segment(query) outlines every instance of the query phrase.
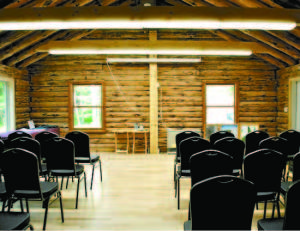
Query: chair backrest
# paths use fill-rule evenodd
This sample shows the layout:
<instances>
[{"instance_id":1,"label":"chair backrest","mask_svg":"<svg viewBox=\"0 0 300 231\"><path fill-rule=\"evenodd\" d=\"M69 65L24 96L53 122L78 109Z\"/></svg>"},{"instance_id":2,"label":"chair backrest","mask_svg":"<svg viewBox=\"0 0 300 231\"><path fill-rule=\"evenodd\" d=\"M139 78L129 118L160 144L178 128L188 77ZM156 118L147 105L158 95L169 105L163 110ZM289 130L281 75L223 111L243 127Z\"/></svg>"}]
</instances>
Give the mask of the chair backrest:
<instances>
[{"instance_id":1,"label":"chair backrest","mask_svg":"<svg viewBox=\"0 0 300 231\"><path fill-rule=\"evenodd\" d=\"M190 165L189 161L191 156L194 154L204 150L210 149L211 146L209 141L204 139L200 137L190 137L186 139L185 139L180 142L179 146L181 161L181 171L184 170L190 170Z\"/></svg>"},{"instance_id":2,"label":"chair backrest","mask_svg":"<svg viewBox=\"0 0 300 231\"><path fill-rule=\"evenodd\" d=\"M54 137L45 141L44 145L45 149L45 153L47 168L50 173L54 170L73 170L75 173L75 153L74 146L73 142L65 138L59 137Z\"/></svg>"},{"instance_id":3,"label":"chair backrest","mask_svg":"<svg viewBox=\"0 0 300 231\"><path fill-rule=\"evenodd\" d=\"M293 158L293 181L297 181L300 180L300 152L299 152L295 154Z\"/></svg>"},{"instance_id":4,"label":"chair backrest","mask_svg":"<svg viewBox=\"0 0 300 231\"><path fill-rule=\"evenodd\" d=\"M180 156L179 145L181 141L190 137L195 137L193 136L200 137L200 134L196 132L192 131L183 131L183 132L176 134L175 138L176 146L176 157L179 158Z\"/></svg>"},{"instance_id":5,"label":"chair backrest","mask_svg":"<svg viewBox=\"0 0 300 231\"><path fill-rule=\"evenodd\" d=\"M285 131L280 134L279 137L283 138L289 141L291 146L290 149L292 154L298 153L300 150L300 132L292 129Z\"/></svg>"},{"instance_id":6,"label":"chair backrest","mask_svg":"<svg viewBox=\"0 0 300 231\"><path fill-rule=\"evenodd\" d=\"M234 137L234 134L228 131L218 131L216 132L211 134L209 138L210 140L210 142L212 145L218 140L225 137Z\"/></svg>"},{"instance_id":7,"label":"chair backrest","mask_svg":"<svg viewBox=\"0 0 300 231\"><path fill-rule=\"evenodd\" d=\"M259 130L258 130L251 132L246 135L245 138L245 154L246 154L250 153L259 149L259 145L260 141L269 137L269 134L267 132Z\"/></svg>"},{"instance_id":8,"label":"chair backrest","mask_svg":"<svg viewBox=\"0 0 300 231\"><path fill-rule=\"evenodd\" d=\"M206 179L194 185L191 190L190 195L192 230L251 230L255 201L256 191L253 183L249 181L232 176L224 175Z\"/></svg>"},{"instance_id":9,"label":"chair backrest","mask_svg":"<svg viewBox=\"0 0 300 231\"><path fill-rule=\"evenodd\" d=\"M280 190L282 174L285 163L285 159L283 154L271 149L260 149L248 154L244 158L244 178L254 183L258 192L277 192Z\"/></svg>"},{"instance_id":10,"label":"chair backrest","mask_svg":"<svg viewBox=\"0 0 300 231\"><path fill-rule=\"evenodd\" d=\"M300 180L294 182L290 188L288 189L285 200L285 214L283 228L282 230L300 230L299 213L298 209L300 208L300 196L299 198L300 192Z\"/></svg>"},{"instance_id":11,"label":"chair backrest","mask_svg":"<svg viewBox=\"0 0 300 231\"><path fill-rule=\"evenodd\" d=\"M27 137L32 138L32 136L30 134L23 131L20 131L18 130L14 132L9 134L7 138L8 142L12 141L14 139L21 137Z\"/></svg>"},{"instance_id":12,"label":"chair backrest","mask_svg":"<svg viewBox=\"0 0 300 231\"><path fill-rule=\"evenodd\" d=\"M230 155L233 157L233 168L236 169L242 169L242 166L245 148L245 143L241 140L237 138L233 137L226 137L216 141L213 146L214 149L221 151Z\"/></svg>"},{"instance_id":13,"label":"chair backrest","mask_svg":"<svg viewBox=\"0 0 300 231\"><path fill-rule=\"evenodd\" d=\"M191 180L192 185L207 178L220 175L231 175L233 171L233 157L228 154L225 153L217 150L209 149L210 150L206 150L193 154L190 158Z\"/></svg>"},{"instance_id":14,"label":"chair backrest","mask_svg":"<svg viewBox=\"0 0 300 231\"><path fill-rule=\"evenodd\" d=\"M59 135L55 133L48 131L42 131L35 135L35 139L40 143L41 149L41 157L44 158L45 156L44 145L45 141L46 141L51 138L55 137L59 137Z\"/></svg>"},{"instance_id":15,"label":"chair backrest","mask_svg":"<svg viewBox=\"0 0 300 231\"><path fill-rule=\"evenodd\" d=\"M89 137L87 134L80 131L73 131L66 134L65 138L70 140L74 143L75 149L75 157L88 158L90 159L90 148Z\"/></svg>"},{"instance_id":16,"label":"chair backrest","mask_svg":"<svg viewBox=\"0 0 300 231\"><path fill-rule=\"evenodd\" d=\"M279 137L272 136L272 137L267 138L261 141L260 140L259 147L262 148L272 149L281 153L286 157L291 153L290 148L292 146L288 145L291 143L289 141L283 138Z\"/></svg>"},{"instance_id":17,"label":"chair backrest","mask_svg":"<svg viewBox=\"0 0 300 231\"><path fill-rule=\"evenodd\" d=\"M10 142L10 148L19 148L24 149L33 153L37 156L39 164L39 168L41 171L41 150L40 145L38 141L32 138L26 137L20 137L15 139Z\"/></svg>"},{"instance_id":18,"label":"chair backrest","mask_svg":"<svg viewBox=\"0 0 300 231\"><path fill-rule=\"evenodd\" d=\"M5 151L0 156L0 166L3 172L4 177L5 181L5 186L8 193L16 195L21 194L24 192L33 192L35 196L39 194L38 198L42 198L42 195L40 185L39 174L38 159L36 155L29 151L23 149L17 148L12 148L14 149L9 149Z\"/></svg>"}]
</instances>

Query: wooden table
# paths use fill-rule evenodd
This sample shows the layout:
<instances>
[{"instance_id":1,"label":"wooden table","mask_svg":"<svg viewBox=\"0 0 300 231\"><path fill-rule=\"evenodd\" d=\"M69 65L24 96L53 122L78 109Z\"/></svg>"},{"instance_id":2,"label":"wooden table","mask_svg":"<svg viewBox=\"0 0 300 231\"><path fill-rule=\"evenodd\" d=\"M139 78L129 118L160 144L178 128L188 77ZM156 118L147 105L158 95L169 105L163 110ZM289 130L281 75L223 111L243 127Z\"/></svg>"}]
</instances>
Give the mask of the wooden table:
<instances>
[{"instance_id":1,"label":"wooden table","mask_svg":"<svg viewBox=\"0 0 300 231\"><path fill-rule=\"evenodd\" d=\"M148 146L148 136L149 130L147 129L142 130L130 129L119 129L121 130L116 130L114 131L115 141L115 152L122 152L129 153L130 139L130 134L132 134L132 153L134 154L136 150L136 137L138 134L142 134L143 135L144 143L144 150L145 154L147 154ZM118 149L118 134L126 134L126 149Z\"/></svg>"}]
</instances>

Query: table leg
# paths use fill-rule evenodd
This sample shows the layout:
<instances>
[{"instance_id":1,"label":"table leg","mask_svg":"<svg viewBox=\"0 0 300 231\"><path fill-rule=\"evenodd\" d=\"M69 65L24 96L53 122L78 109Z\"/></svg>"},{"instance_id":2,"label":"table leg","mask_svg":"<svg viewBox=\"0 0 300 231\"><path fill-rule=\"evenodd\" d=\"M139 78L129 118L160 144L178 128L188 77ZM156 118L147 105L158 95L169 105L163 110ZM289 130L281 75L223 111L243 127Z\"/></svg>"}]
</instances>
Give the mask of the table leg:
<instances>
[{"instance_id":1,"label":"table leg","mask_svg":"<svg viewBox=\"0 0 300 231\"><path fill-rule=\"evenodd\" d=\"M127 155L129 152L129 132L125 133L127 134Z\"/></svg>"},{"instance_id":2,"label":"table leg","mask_svg":"<svg viewBox=\"0 0 300 231\"><path fill-rule=\"evenodd\" d=\"M145 154L147 154L147 142L148 144L147 139L147 132L143 133L145 134Z\"/></svg>"},{"instance_id":3,"label":"table leg","mask_svg":"<svg viewBox=\"0 0 300 231\"><path fill-rule=\"evenodd\" d=\"M135 132L131 133L133 134L133 148L132 153L135 154Z\"/></svg>"}]
</instances>

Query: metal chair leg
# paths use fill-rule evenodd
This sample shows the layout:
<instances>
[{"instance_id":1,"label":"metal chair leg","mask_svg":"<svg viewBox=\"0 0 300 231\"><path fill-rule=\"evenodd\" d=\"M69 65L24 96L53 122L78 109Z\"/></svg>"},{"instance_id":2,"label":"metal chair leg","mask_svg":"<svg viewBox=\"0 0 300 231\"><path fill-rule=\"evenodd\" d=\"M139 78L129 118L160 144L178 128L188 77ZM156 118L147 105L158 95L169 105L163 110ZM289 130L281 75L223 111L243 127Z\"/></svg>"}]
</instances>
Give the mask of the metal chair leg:
<instances>
[{"instance_id":1,"label":"metal chair leg","mask_svg":"<svg viewBox=\"0 0 300 231\"><path fill-rule=\"evenodd\" d=\"M99 165L100 171L99 169L100 173L100 177L102 183L102 164L100 159L99 161Z\"/></svg>"},{"instance_id":2,"label":"metal chair leg","mask_svg":"<svg viewBox=\"0 0 300 231\"><path fill-rule=\"evenodd\" d=\"M64 223L64 217L63 208L62 199L62 195L60 191L58 194L60 198L60 202L61 216L62 223Z\"/></svg>"},{"instance_id":3,"label":"metal chair leg","mask_svg":"<svg viewBox=\"0 0 300 231\"><path fill-rule=\"evenodd\" d=\"M95 166L93 163L92 174L91 179L91 183L90 190L92 190L93 182L94 176L94 172Z\"/></svg>"},{"instance_id":4,"label":"metal chair leg","mask_svg":"<svg viewBox=\"0 0 300 231\"><path fill-rule=\"evenodd\" d=\"M80 176L78 176L77 179L78 179L77 186L76 200L76 204L75 207L77 210L78 206L78 202L79 190L80 180Z\"/></svg>"},{"instance_id":5,"label":"metal chair leg","mask_svg":"<svg viewBox=\"0 0 300 231\"><path fill-rule=\"evenodd\" d=\"M48 213L48 205L49 207L48 202L46 205L44 218L43 229L44 230L46 230L47 217Z\"/></svg>"}]
</instances>

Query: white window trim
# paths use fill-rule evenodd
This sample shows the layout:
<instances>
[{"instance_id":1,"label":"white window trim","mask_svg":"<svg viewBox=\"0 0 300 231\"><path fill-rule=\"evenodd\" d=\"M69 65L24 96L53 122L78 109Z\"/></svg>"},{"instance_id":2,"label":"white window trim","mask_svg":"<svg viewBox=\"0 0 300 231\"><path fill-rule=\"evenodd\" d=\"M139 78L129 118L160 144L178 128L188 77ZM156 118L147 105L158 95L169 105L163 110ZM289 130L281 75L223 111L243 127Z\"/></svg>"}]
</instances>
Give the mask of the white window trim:
<instances>
[{"instance_id":1,"label":"white window trim","mask_svg":"<svg viewBox=\"0 0 300 231\"><path fill-rule=\"evenodd\" d=\"M7 83L8 87L8 97L7 102L9 106L9 109L8 114L9 112L8 121L8 125L7 127L8 131L11 130L15 130L16 126L15 109L15 80L12 78L0 76L0 81L8 82Z\"/></svg>"}]
</instances>

